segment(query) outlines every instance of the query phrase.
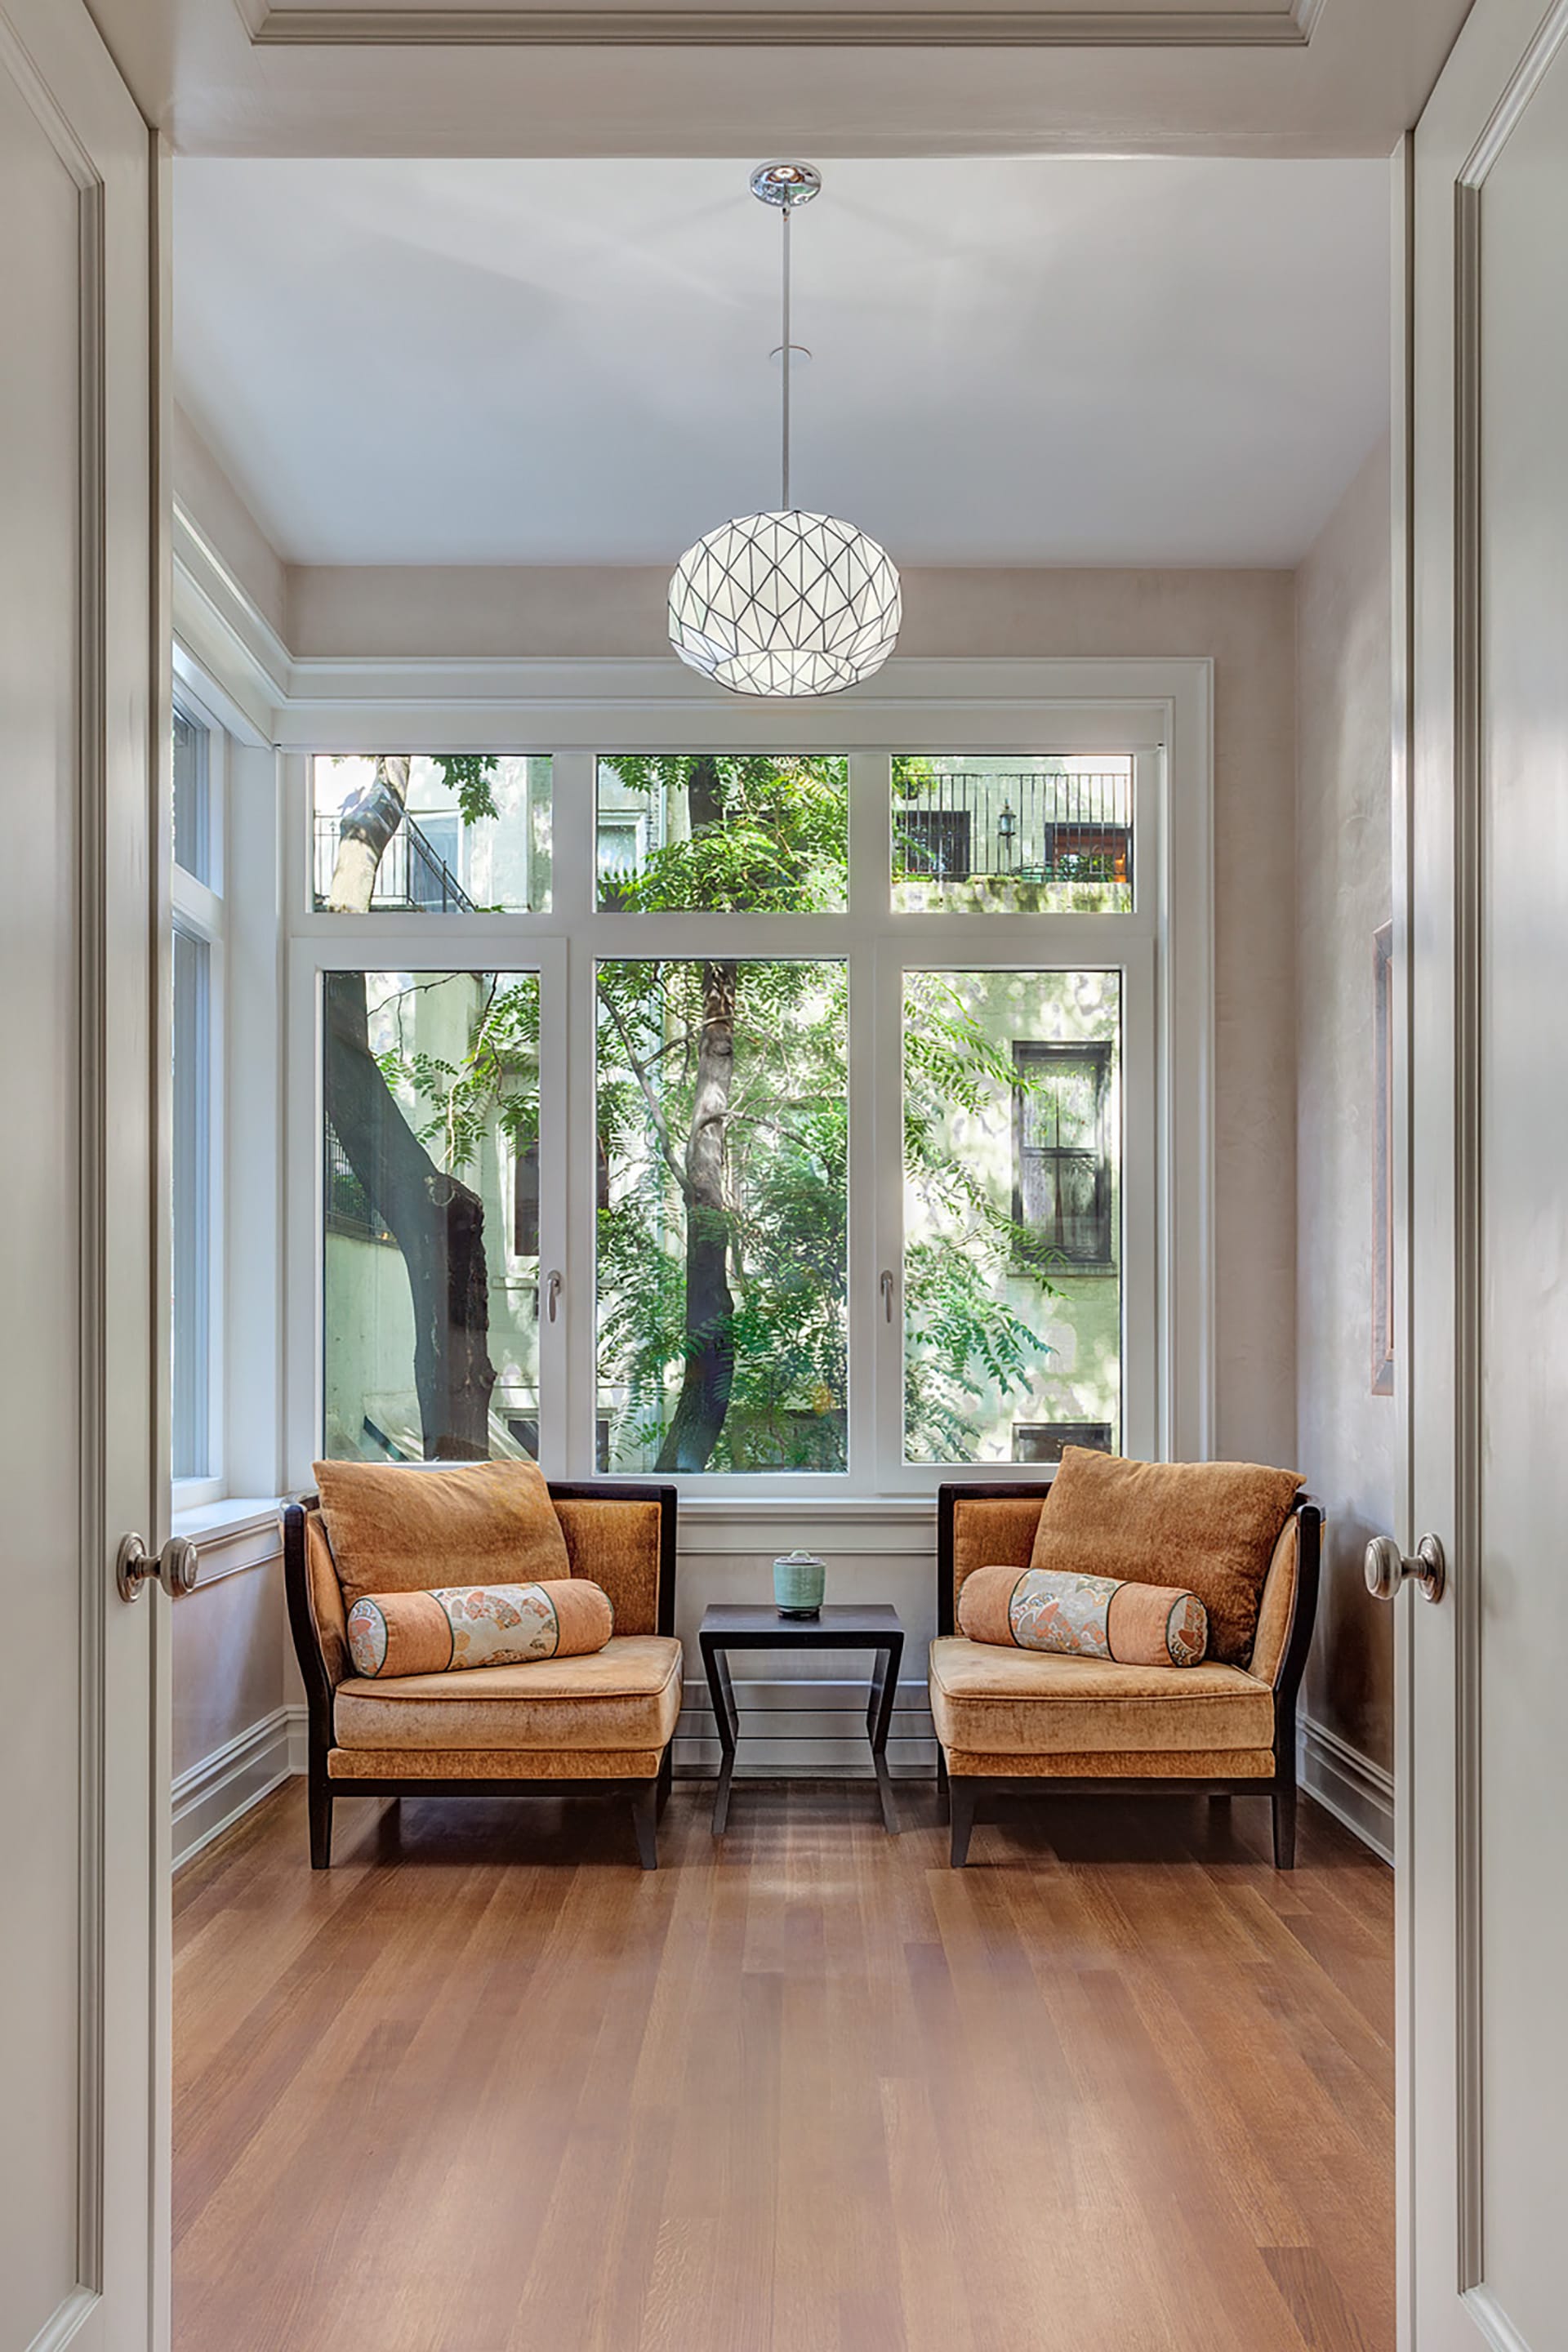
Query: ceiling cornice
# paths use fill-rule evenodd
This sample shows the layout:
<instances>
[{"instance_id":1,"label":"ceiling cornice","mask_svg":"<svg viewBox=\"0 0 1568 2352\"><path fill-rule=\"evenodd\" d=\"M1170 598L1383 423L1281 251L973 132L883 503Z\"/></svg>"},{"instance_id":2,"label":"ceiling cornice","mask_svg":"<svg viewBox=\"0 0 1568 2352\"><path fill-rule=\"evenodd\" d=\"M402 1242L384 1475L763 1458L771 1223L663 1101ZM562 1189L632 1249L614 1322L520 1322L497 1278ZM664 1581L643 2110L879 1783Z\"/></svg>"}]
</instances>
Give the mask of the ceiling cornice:
<instances>
[{"instance_id":1,"label":"ceiling cornice","mask_svg":"<svg viewBox=\"0 0 1568 2352\"><path fill-rule=\"evenodd\" d=\"M966 9L960 8L819 9L766 6L731 9L389 6L265 8L249 21L250 39L258 47L624 47L913 48L1305 48L1326 0L1291 0L1291 5L1270 9Z\"/></svg>"}]
</instances>

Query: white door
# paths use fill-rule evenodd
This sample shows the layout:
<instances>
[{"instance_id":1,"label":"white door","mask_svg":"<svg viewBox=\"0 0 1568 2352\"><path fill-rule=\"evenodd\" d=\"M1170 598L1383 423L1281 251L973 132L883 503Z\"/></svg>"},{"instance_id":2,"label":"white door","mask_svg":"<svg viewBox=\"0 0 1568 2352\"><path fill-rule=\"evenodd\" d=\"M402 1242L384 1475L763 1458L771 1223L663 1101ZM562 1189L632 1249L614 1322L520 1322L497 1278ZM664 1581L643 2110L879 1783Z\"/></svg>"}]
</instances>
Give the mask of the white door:
<instances>
[{"instance_id":1,"label":"white door","mask_svg":"<svg viewBox=\"0 0 1568 2352\"><path fill-rule=\"evenodd\" d=\"M11 2352L78 2345L96 2352L148 2352L166 2325L164 1958L166 1780L155 1698L169 1602L160 1594L119 1600L113 1568L122 1532L157 1538L164 1420L156 1286L165 1257L153 1217L159 1110L153 730L158 726L153 385L152 159L147 133L79 0L0 0L0 1010L6 1135L0 1146L0 1618L5 1647L0 1715L0 2345Z\"/></svg>"},{"instance_id":2,"label":"white door","mask_svg":"<svg viewBox=\"0 0 1568 2352\"><path fill-rule=\"evenodd\" d=\"M1402 2278L1405 2342L1417 2352L1562 2352L1568 2344L1568 0L1478 0L1415 137L1413 575L1414 724L1408 801L1410 1521L1405 1538L1435 1535L1447 1554L1447 1588L1436 1607L1412 1591L1399 1601L1403 1675Z\"/></svg>"}]
</instances>

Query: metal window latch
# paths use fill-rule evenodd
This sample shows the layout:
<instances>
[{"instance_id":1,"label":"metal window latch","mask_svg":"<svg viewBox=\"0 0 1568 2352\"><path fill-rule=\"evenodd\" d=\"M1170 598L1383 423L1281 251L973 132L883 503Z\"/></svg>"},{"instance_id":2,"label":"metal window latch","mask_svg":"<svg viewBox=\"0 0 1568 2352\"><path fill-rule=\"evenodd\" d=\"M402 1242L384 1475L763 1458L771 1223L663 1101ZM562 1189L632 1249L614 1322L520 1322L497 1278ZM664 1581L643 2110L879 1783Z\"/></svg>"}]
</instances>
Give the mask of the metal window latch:
<instances>
[{"instance_id":1,"label":"metal window latch","mask_svg":"<svg viewBox=\"0 0 1568 2352\"><path fill-rule=\"evenodd\" d=\"M1393 1600L1407 1580L1415 1583L1427 1601L1440 1601L1446 1587L1447 1565L1443 1543L1436 1535L1428 1534L1422 1537L1414 1558L1404 1557L1393 1538L1378 1537L1369 1542L1363 1558L1366 1586L1374 1598Z\"/></svg>"},{"instance_id":2,"label":"metal window latch","mask_svg":"<svg viewBox=\"0 0 1568 2352\"><path fill-rule=\"evenodd\" d=\"M545 1281L546 1318L552 1324L558 1319L559 1303L563 1286L563 1277L558 1270L552 1270L547 1276Z\"/></svg>"},{"instance_id":3,"label":"metal window latch","mask_svg":"<svg viewBox=\"0 0 1568 2352\"><path fill-rule=\"evenodd\" d=\"M115 1566L116 1584L121 1599L130 1603L139 1599L146 1582L156 1580L170 1597L194 1591L198 1581L200 1560L197 1546L188 1538L172 1535L156 1558L148 1553L140 1534L128 1534L120 1545Z\"/></svg>"},{"instance_id":4,"label":"metal window latch","mask_svg":"<svg viewBox=\"0 0 1568 2352\"><path fill-rule=\"evenodd\" d=\"M880 1276L879 1285L883 1302L886 1321L891 1325L894 1318L895 1277L891 1271L884 1270Z\"/></svg>"}]
</instances>

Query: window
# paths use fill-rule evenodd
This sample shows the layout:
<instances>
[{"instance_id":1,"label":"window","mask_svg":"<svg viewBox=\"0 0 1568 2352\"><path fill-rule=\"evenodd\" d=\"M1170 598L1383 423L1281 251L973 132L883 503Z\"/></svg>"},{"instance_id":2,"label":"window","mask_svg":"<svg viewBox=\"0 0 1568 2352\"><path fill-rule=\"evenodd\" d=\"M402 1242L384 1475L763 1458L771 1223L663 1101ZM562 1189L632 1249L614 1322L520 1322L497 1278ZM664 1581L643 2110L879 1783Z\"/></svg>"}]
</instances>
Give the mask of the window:
<instances>
[{"instance_id":1,"label":"window","mask_svg":"<svg viewBox=\"0 0 1568 2352\"><path fill-rule=\"evenodd\" d=\"M536 912L550 905L552 778L549 758L496 754L413 756L319 756L311 761L312 901L319 909L370 916L401 913L457 917L488 911Z\"/></svg>"},{"instance_id":2,"label":"window","mask_svg":"<svg viewBox=\"0 0 1568 2352\"><path fill-rule=\"evenodd\" d=\"M609 1168L609 1200L597 1215L599 1411L609 1422L614 1466L662 1472L842 1470L847 1466L847 970L842 962L713 958L701 961L604 961L598 965L598 1138Z\"/></svg>"},{"instance_id":3,"label":"window","mask_svg":"<svg viewBox=\"0 0 1568 2352\"><path fill-rule=\"evenodd\" d=\"M1131 758L1060 756L1031 759L976 756L964 758L901 756L893 761L892 870L896 908L977 912L1124 912L1132 909L1133 778Z\"/></svg>"},{"instance_id":4,"label":"window","mask_svg":"<svg viewBox=\"0 0 1568 2352\"><path fill-rule=\"evenodd\" d=\"M290 1407L290 1460L531 1454L556 1476L673 1476L734 1495L928 1492L942 1475L1056 1459L1064 1442L1156 1453L1162 1442L1156 985L1164 899L1133 902L1133 841L1150 886L1162 871L1163 772L1157 752L1009 751L1016 703L977 750L837 750L825 706L807 748L599 748L579 705L540 753L300 758L293 803L316 850L293 912L294 1082L315 1089L309 1150L296 1141L290 1213L314 1221L317 1342L308 1397ZM525 833L547 805L546 856L500 873L497 816L462 805L478 763ZM406 877L427 848L449 877L435 957L434 905ZM340 860L354 884L331 906Z\"/></svg>"},{"instance_id":5,"label":"window","mask_svg":"<svg viewBox=\"0 0 1568 2352\"><path fill-rule=\"evenodd\" d=\"M1115 1428L1121 1416L1121 1314L1116 1285L1079 1279L1087 1262L1100 1274L1111 1270L1117 1188L1109 1107L1120 1038L1121 976L1118 971L1002 969L908 971L904 985L904 1453L908 1462L943 1463L1016 1460L1016 1425L1079 1414Z\"/></svg>"},{"instance_id":6,"label":"window","mask_svg":"<svg viewBox=\"0 0 1568 2352\"><path fill-rule=\"evenodd\" d=\"M479 1458L533 1451L519 1431L537 1430L539 1411L537 1227L520 1231L518 1167L538 1160L540 982L532 972L352 970L326 972L321 992L321 1063L327 1181L322 1247L324 1444L331 1456L371 1459Z\"/></svg>"},{"instance_id":7,"label":"window","mask_svg":"<svg viewBox=\"0 0 1568 2352\"><path fill-rule=\"evenodd\" d=\"M790 912L840 910L847 906L848 837L847 761L842 757L719 753L620 755L597 761L600 906L639 912L683 909Z\"/></svg>"},{"instance_id":8,"label":"window","mask_svg":"<svg viewBox=\"0 0 1568 2352\"><path fill-rule=\"evenodd\" d=\"M174 935L173 1108L173 1475L177 1480L205 1479L212 1474L211 1443L212 1342L210 1295L212 1202L212 1026L211 946L176 922Z\"/></svg>"},{"instance_id":9,"label":"window","mask_svg":"<svg viewBox=\"0 0 1568 2352\"><path fill-rule=\"evenodd\" d=\"M174 702L173 740L174 843L172 972L172 1469L183 1505L211 1499L222 1491L220 1344L222 1328L221 1234L224 902L221 893L226 738L184 693Z\"/></svg>"}]
</instances>

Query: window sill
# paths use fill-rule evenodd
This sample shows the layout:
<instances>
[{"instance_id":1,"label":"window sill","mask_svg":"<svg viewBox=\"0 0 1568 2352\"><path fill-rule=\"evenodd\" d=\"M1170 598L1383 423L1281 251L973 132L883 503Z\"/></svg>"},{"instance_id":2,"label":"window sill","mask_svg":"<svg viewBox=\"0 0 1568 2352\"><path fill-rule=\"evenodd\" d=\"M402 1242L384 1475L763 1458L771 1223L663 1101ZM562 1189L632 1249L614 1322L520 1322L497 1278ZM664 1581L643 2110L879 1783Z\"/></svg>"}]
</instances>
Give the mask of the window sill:
<instances>
[{"instance_id":1,"label":"window sill","mask_svg":"<svg viewBox=\"0 0 1568 2352\"><path fill-rule=\"evenodd\" d=\"M280 1503L276 1497L224 1498L174 1512L171 1531L195 1543L201 1558L197 1591L229 1577L266 1564L281 1555Z\"/></svg>"}]
</instances>

